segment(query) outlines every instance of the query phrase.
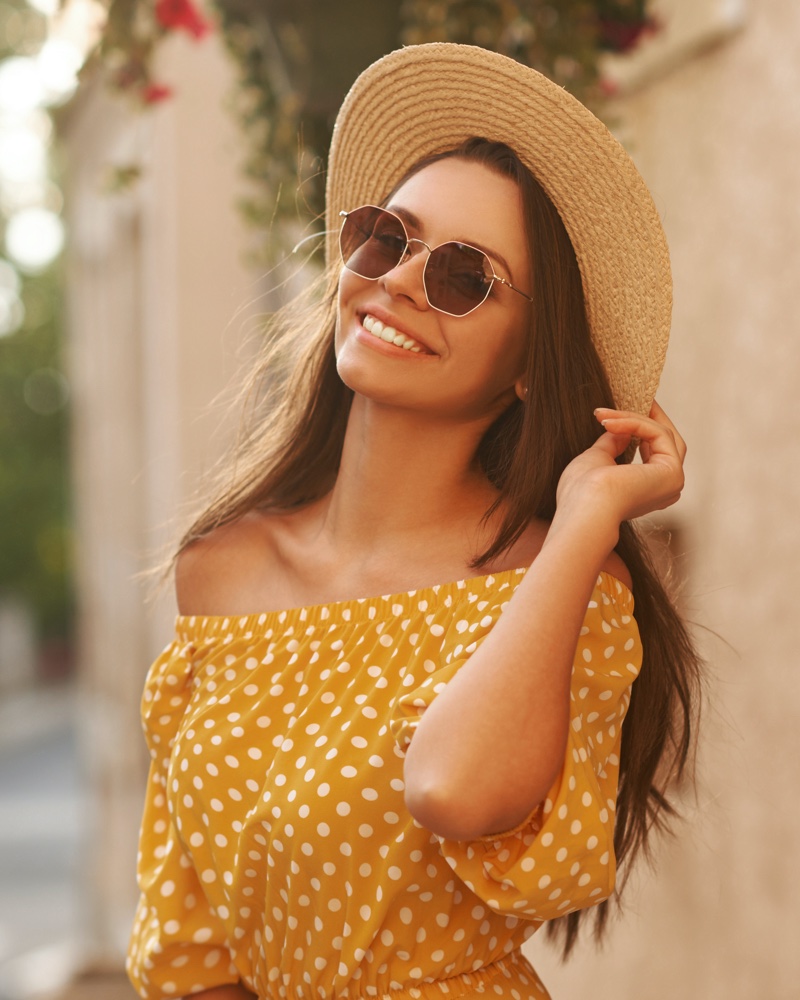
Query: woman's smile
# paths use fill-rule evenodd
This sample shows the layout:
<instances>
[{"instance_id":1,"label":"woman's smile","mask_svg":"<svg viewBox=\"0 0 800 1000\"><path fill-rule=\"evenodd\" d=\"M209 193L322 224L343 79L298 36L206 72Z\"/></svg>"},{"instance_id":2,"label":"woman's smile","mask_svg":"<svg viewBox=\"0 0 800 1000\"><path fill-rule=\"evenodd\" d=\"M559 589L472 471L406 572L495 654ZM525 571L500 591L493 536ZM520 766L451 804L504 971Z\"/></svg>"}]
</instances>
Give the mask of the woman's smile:
<instances>
[{"instance_id":1,"label":"woman's smile","mask_svg":"<svg viewBox=\"0 0 800 1000\"><path fill-rule=\"evenodd\" d=\"M399 331L394 327L383 323L371 314L367 314L362 318L361 325L365 330L381 341L395 345L413 353L434 354L421 343Z\"/></svg>"}]
</instances>

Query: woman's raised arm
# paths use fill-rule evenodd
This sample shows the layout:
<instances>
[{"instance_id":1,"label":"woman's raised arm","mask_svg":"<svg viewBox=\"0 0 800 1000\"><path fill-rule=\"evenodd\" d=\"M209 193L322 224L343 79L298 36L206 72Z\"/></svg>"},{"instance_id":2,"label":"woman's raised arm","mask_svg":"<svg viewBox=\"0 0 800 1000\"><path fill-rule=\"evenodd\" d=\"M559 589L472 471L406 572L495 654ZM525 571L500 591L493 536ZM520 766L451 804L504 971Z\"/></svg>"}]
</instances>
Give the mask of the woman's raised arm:
<instances>
[{"instance_id":1,"label":"woman's raised arm","mask_svg":"<svg viewBox=\"0 0 800 1000\"><path fill-rule=\"evenodd\" d=\"M491 633L423 714L407 752L405 766L406 802L413 816L432 832L452 840L471 840L516 827L543 801L563 765L569 721L571 669L581 629L598 573L609 565L622 521L674 503L683 487L684 442L656 403L649 418L605 409L596 413L608 432L567 466L559 484L557 510L541 550ZM615 460L627 447L633 435L642 442L643 464L617 465Z\"/></svg>"}]
</instances>

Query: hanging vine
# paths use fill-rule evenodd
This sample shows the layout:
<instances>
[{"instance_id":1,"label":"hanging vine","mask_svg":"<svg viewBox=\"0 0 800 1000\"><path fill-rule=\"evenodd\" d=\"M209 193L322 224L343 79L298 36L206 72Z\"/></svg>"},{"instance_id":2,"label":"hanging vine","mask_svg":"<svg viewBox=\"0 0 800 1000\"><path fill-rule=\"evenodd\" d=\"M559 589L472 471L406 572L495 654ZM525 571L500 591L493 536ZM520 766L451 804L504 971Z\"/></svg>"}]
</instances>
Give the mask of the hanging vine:
<instances>
[{"instance_id":1,"label":"hanging vine","mask_svg":"<svg viewBox=\"0 0 800 1000\"><path fill-rule=\"evenodd\" d=\"M239 202L245 217L264 234L264 258L267 254L268 236L275 223L292 221L296 230L323 212L325 158L336 112L352 80L371 62L400 45L436 41L466 42L501 52L545 73L597 111L604 93L597 62L602 51L626 51L655 26L646 14L646 0L403 0L350 0L345 4L331 4L329 0L214 0L212 10L223 40L238 68L238 83L230 101L249 143L243 170L250 183L248 195ZM168 31L182 30L200 39L211 27L189 0L110 0L108 28L100 53L115 87L134 93L143 104L170 98L169 84L153 79L150 68L155 47Z\"/></svg>"}]
</instances>

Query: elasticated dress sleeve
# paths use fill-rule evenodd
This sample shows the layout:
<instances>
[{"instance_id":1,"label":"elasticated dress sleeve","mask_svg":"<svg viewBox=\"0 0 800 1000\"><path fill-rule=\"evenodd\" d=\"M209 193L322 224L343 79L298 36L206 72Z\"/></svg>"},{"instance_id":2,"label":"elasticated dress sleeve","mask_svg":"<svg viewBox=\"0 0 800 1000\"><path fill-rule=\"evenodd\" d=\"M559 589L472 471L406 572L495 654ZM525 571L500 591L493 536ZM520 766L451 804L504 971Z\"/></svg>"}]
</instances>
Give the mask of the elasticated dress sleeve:
<instances>
[{"instance_id":1,"label":"elasticated dress sleeve","mask_svg":"<svg viewBox=\"0 0 800 1000\"><path fill-rule=\"evenodd\" d=\"M633 616L633 595L619 580L603 572L598 579L582 627L573 664L568 742L563 767L543 803L517 829L473 842L458 842L439 837L443 858L464 883L493 911L538 921L552 919L602 901L612 893L616 876L613 837L622 722L629 704L631 686L641 667L642 651L637 625ZM502 604L485 608L478 628L457 632L462 623L456 622L442 641L442 666L419 687L398 699L392 723L393 733L401 751L408 746L421 715L491 629L502 610Z\"/></svg>"},{"instance_id":2,"label":"elasticated dress sleeve","mask_svg":"<svg viewBox=\"0 0 800 1000\"><path fill-rule=\"evenodd\" d=\"M172 818L167 795L168 782L176 780L170 773L171 752L192 693L194 646L177 638L154 663L146 681L142 703L142 718L151 760L141 833L137 874L141 893L128 951L126 970L140 997L159 1000L181 997L210 988L239 981L221 920L206 896L202 877Z\"/></svg>"}]
</instances>

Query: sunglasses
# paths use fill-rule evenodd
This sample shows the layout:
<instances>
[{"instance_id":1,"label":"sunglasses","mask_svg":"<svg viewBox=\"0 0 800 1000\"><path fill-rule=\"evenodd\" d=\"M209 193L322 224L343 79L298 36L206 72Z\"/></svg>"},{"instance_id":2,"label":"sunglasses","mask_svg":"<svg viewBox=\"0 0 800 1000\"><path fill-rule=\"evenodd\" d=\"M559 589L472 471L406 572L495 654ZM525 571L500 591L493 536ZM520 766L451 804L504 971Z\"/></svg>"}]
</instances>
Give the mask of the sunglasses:
<instances>
[{"instance_id":1,"label":"sunglasses","mask_svg":"<svg viewBox=\"0 0 800 1000\"><path fill-rule=\"evenodd\" d=\"M422 240L409 237L401 219L384 208L368 205L350 211L339 212L343 219L339 241L344 266L353 273L370 280L377 280L408 258L412 242L420 244L428 253L423 272L423 283L427 302L433 309L455 317L465 316L477 309L487 298L496 280L531 301L531 297L494 272L489 258L485 252L468 244L452 241L432 248Z\"/></svg>"}]
</instances>

